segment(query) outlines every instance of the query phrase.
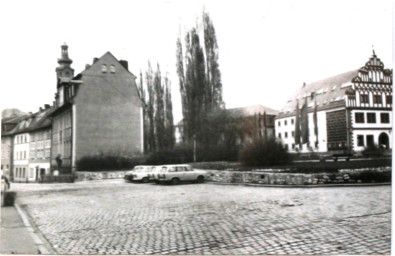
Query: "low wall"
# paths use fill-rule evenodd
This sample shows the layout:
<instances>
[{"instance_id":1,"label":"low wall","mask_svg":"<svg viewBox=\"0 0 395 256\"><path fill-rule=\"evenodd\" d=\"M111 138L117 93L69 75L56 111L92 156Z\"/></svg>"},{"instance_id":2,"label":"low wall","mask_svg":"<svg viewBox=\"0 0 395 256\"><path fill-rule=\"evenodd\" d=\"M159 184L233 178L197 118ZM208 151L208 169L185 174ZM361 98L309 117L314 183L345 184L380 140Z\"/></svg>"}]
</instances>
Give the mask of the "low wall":
<instances>
[{"instance_id":1,"label":"low wall","mask_svg":"<svg viewBox=\"0 0 395 256\"><path fill-rule=\"evenodd\" d=\"M207 170L207 179L209 181L227 183L246 183L259 184L282 185L311 185L326 184L349 183L364 183L387 182L391 182L391 167L382 167L378 168L374 168L364 169L342 170L337 173L318 173L312 174L292 173L280 172L262 171L264 170L247 172L229 171Z\"/></svg>"},{"instance_id":2,"label":"low wall","mask_svg":"<svg viewBox=\"0 0 395 256\"><path fill-rule=\"evenodd\" d=\"M117 179L124 178L125 172L127 171L107 171L105 172L76 172L75 175L76 178L75 181L98 180L111 179Z\"/></svg>"}]
</instances>

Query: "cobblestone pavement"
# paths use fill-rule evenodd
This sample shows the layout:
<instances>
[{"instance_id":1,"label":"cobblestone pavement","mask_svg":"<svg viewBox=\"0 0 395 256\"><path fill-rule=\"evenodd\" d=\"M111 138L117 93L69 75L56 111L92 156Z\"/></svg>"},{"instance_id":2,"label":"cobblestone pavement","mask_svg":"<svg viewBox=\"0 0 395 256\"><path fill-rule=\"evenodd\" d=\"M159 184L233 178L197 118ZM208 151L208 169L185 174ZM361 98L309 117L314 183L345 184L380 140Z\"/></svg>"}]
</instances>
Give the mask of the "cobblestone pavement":
<instances>
[{"instance_id":1,"label":"cobblestone pavement","mask_svg":"<svg viewBox=\"0 0 395 256\"><path fill-rule=\"evenodd\" d=\"M18 193L18 201L33 219L36 225L59 254L390 254L391 186L360 187L304 188L276 188L207 184L188 184L176 186L126 183L120 180L113 181L83 182L72 184L14 184L14 188Z\"/></svg>"}]
</instances>

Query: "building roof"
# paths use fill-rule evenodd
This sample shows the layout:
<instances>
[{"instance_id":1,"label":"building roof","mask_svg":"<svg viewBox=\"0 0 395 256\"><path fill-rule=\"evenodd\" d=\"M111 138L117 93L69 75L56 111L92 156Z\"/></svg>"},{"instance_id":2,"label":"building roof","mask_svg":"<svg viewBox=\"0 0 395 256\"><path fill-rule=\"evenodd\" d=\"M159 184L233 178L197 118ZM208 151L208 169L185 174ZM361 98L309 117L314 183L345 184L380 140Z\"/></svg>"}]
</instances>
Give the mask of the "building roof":
<instances>
[{"instance_id":1,"label":"building roof","mask_svg":"<svg viewBox=\"0 0 395 256\"><path fill-rule=\"evenodd\" d=\"M265 111L267 115L277 115L278 111L262 105L257 104L259 105L253 105L244 107L232 108L226 110L234 117L242 117L253 116L259 114L263 114Z\"/></svg>"},{"instance_id":2,"label":"building roof","mask_svg":"<svg viewBox=\"0 0 395 256\"><path fill-rule=\"evenodd\" d=\"M347 89L352 88L354 82L358 80L361 74L371 69L375 70L384 68L384 64L380 60L373 51L373 55L363 67L334 76L301 86L291 98L287 102L276 118L294 115L296 107L298 101L300 109L303 105L307 98L309 108L313 109L315 103L318 109L337 107L344 105L344 101ZM389 73L386 69L383 71Z\"/></svg>"},{"instance_id":3,"label":"building roof","mask_svg":"<svg viewBox=\"0 0 395 256\"><path fill-rule=\"evenodd\" d=\"M41 110L33 114L30 114L32 113L20 117L18 121L18 124L11 130L3 134L4 135L18 134L28 132L30 132L50 127L51 125L51 121L49 117L49 114L55 109L52 107L47 108L39 109Z\"/></svg>"}]
</instances>

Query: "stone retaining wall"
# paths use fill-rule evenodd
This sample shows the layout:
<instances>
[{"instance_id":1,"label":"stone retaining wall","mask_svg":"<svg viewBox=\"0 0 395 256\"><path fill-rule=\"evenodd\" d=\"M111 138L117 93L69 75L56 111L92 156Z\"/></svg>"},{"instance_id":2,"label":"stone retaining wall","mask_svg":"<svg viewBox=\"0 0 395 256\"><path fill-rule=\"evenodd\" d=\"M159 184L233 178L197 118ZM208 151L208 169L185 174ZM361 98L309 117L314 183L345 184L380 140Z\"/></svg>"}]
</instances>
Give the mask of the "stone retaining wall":
<instances>
[{"instance_id":1,"label":"stone retaining wall","mask_svg":"<svg viewBox=\"0 0 395 256\"><path fill-rule=\"evenodd\" d=\"M127 171L107 171L105 172L76 172L76 177L75 181L98 180L111 179L117 179L124 178L125 172Z\"/></svg>"},{"instance_id":2,"label":"stone retaining wall","mask_svg":"<svg viewBox=\"0 0 395 256\"><path fill-rule=\"evenodd\" d=\"M325 184L348 183L360 183L364 182L360 178L360 174L365 171L389 172L393 169L390 167L381 167L383 168L368 169L340 170L339 173L325 173L309 174L291 173L287 173L256 171L245 172L229 171L205 170L208 172L207 179L209 181L227 183L246 183L259 184L282 185L308 185Z\"/></svg>"}]
</instances>

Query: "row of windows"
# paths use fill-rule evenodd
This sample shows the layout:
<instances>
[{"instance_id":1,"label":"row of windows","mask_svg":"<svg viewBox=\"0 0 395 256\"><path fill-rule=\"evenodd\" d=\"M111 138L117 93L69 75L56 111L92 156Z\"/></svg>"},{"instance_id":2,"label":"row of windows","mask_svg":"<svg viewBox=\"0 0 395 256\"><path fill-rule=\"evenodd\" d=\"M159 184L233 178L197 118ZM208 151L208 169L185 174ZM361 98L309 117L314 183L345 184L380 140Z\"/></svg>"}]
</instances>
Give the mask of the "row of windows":
<instances>
[{"instance_id":1,"label":"row of windows","mask_svg":"<svg viewBox=\"0 0 395 256\"><path fill-rule=\"evenodd\" d=\"M288 123L287 120L284 120L284 124L286 127ZM291 124L294 124L294 119L291 119ZM281 121L278 121L278 126L281 126Z\"/></svg>"},{"instance_id":2,"label":"row of windows","mask_svg":"<svg viewBox=\"0 0 395 256\"><path fill-rule=\"evenodd\" d=\"M366 146L373 146L374 144L374 136L372 135L366 135ZM364 139L364 135L357 135L357 146L363 147L365 146Z\"/></svg>"},{"instance_id":3,"label":"row of windows","mask_svg":"<svg viewBox=\"0 0 395 256\"><path fill-rule=\"evenodd\" d=\"M33 142L30 144L31 149L40 148L42 148L47 147L47 148L51 146L51 141L49 140L45 141L41 141Z\"/></svg>"},{"instance_id":4,"label":"row of windows","mask_svg":"<svg viewBox=\"0 0 395 256\"><path fill-rule=\"evenodd\" d=\"M356 112L355 115L355 123L365 123L365 113L361 112ZM391 122L390 121L389 113L380 113L380 122L383 123L387 124ZM367 119L367 123L376 123L376 113L374 112L370 112L372 113L366 113Z\"/></svg>"},{"instance_id":5,"label":"row of windows","mask_svg":"<svg viewBox=\"0 0 395 256\"><path fill-rule=\"evenodd\" d=\"M49 158L50 156L50 149L40 149L36 150L32 150L30 155L30 159L38 159Z\"/></svg>"},{"instance_id":6,"label":"row of windows","mask_svg":"<svg viewBox=\"0 0 395 256\"><path fill-rule=\"evenodd\" d=\"M50 131L40 132L39 132L31 134L30 139L31 142L36 141L46 140L51 138L51 131L49 130Z\"/></svg>"},{"instance_id":7,"label":"row of windows","mask_svg":"<svg viewBox=\"0 0 395 256\"><path fill-rule=\"evenodd\" d=\"M22 134L24 135L19 135L15 136L15 143L18 144L27 143L27 134Z\"/></svg>"},{"instance_id":8,"label":"row of windows","mask_svg":"<svg viewBox=\"0 0 395 256\"><path fill-rule=\"evenodd\" d=\"M285 132L284 134L284 138L288 138L288 132ZM295 135L294 131L292 131L291 134L292 137L296 136ZM278 132L278 138L281 138L282 137L280 132L279 134Z\"/></svg>"},{"instance_id":9,"label":"row of windows","mask_svg":"<svg viewBox=\"0 0 395 256\"><path fill-rule=\"evenodd\" d=\"M108 65L104 64L102 66L102 73L106 73L108 71L107 66ZM115 67L114 65L110 65L110 69L108 70L112 73L115 73Z\"/></svg>"},{"instance_id":10,"label":"row of windows","mask_svg":"<svg viewBox=\"0 0 395 256\"><path fill-rule=\"evenodd\" d=\"M382 104L382 95L373 95L373 103L376 104ZM369 103L369 95L367 94L360 94L360 102L363 103ZM386 104L392 104L392 97L391 95L387 95L386 98Z\"/></svg>"},{"instance_id":11,"label":"row of windows","mask_svg":"<svg viewBox=\"0 0 395 256\"><path fill-rule=\"evenodd\" d=\"M8 170L9 169L9 165L8 164L5 166L5 170ZM2 171L4 167L4 166L2 163L1 168Z\"/></svg>"},{"instance_id":12,"label":"row of windows","mask_svg":"<svg viewBox=\"0 0 395 256\"><path fill-rule=\"evenodd\" d=\"M16 160L22 160L27 159L27 155L26 151L17 151L16 154Z\"/></svg>"},{"instance_id":13,"label":"row of windows","mask_svg":"<svg viewBox=\"0 0 395 256\"><path fill-rule=\"evenodd\" d=\"M26 171L25 167L17 167L15 173L15 177L18 178L25 178L26 176Z\"/></svg>"}]
</instances>

